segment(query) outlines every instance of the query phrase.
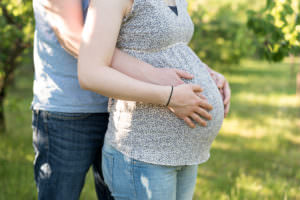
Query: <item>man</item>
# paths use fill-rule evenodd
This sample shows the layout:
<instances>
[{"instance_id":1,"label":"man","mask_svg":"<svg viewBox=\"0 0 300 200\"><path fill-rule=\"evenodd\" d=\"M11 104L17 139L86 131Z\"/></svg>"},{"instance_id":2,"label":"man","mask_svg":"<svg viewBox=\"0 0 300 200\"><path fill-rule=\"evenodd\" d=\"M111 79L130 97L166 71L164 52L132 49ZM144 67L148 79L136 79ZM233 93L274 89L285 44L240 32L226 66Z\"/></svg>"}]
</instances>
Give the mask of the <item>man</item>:
<instances>
[{"instance_id":1,"label":"man","mask_svg":"<svg viewBox=\"0 0 300 200\"><path fill-rule=\"evenodd\" d=\"M101 149L108 121L107 104L107 98L80 88L77 76L77 58L84 19L88 6L88 0L33 0L36 23L34 50L35 77L34 86L34 99L32 104L33 112L33 142L36 154L34 167L39 199L78 200L80 195L88 169L93 166L95 182L98 199L111 199L110 194L103 181L101 171ZM142 81L160 85L178 85L184 83L181 78L190 79L194 77L182 71L170 69L157 69L116 49L112 64L113 68L129 76ZM179 118L184 119L188 126L194 127L196 122L205 127L206 122L203 118L210 119L208 110L212 109L203 96L199 94L200 88L191 88L187 91L182 90L172 97L173 105L172 110ZM227 115L229 108L230 90L228 84L223 76L211 70L212 75L221 90L224 97L225 113ZM193 91L193 98L187 98L185 93ZM191 118L194 113L203 117Z\"/></svg>"}]
</instances>

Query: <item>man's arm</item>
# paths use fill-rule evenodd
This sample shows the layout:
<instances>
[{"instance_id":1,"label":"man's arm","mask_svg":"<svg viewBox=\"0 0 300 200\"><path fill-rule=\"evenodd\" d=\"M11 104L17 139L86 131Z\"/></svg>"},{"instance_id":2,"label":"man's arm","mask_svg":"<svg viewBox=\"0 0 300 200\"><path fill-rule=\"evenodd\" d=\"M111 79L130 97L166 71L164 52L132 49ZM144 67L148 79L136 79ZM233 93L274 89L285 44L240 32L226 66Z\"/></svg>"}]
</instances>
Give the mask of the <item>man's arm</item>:
<instances>
[{"instance_id":1,"label":"man's arm","mask_svg":"<svg viewBox=\"0 0 300 200\"><path fill-rule=\"evenodd\" d=\"M224 117L228 117L226 116L228 115L230 108L231 90L228 82L225 77L221 74L213 70L209 67L206 65L208 71L215 82L220 91L221 94L223 98L224 106Z\"/></svg>"}]
</instances>

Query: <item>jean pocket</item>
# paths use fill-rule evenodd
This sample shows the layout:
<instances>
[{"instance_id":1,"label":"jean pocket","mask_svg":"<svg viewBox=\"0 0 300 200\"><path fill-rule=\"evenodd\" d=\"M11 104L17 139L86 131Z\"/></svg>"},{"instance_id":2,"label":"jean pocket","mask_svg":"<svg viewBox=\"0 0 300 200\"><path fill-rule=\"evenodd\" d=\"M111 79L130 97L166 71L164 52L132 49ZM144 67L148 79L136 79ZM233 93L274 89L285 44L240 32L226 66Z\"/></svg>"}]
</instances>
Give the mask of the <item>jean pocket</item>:
<instances>
[{"instance_id":1,"label":"jean pocket","mask_svg":"<svg viewBox=\"0 0 300 200\"><path fill-rule=\"evenodd\" d=\"M103 150L102 153L102 169L104 180L107 185L109 188L112 193L113 191L113 176L114 160L114 156L112 154L108 153L107 152Z\"/></svg>"}]
</instances>

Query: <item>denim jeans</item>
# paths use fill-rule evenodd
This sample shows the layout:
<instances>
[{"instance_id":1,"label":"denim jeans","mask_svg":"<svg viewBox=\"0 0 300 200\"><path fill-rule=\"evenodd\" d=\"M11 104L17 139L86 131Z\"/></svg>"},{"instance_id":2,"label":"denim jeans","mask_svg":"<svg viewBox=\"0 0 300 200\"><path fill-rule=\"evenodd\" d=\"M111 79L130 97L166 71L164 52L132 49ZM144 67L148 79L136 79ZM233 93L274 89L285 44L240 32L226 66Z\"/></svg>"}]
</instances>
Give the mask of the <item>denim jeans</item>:
<instances>
[{"instance_id":1,"label":"denim jeans","mask_svg":"<svg viewBox=\"0 0 300 200\"><path fill-rule=\"evenodd\" d=\"M103 180L101 165L101 150L108 122L108 113L66 113L52 112L33 110L33 120L32 124L33 130L33 144L35 152L34 171L38 192L38 200L78 200L83 187L86 175L90 167L93 166L96 190L98 199L103 200L112 200L109 190Z\"/></svg>"},{"instance_id":2,"label":"denim jeans","mask_svg":"<svg viewBox=\"0 0 300 200\"><path fill-rule=\"evenodd\" d=\"M166 166L150 164L130 158L126 156L114 148L107 144L104 144L102 151L102 165L104 178L115 200L192 200L197 176L197 165L183 166Z\"/></svg>"}]
</instances>

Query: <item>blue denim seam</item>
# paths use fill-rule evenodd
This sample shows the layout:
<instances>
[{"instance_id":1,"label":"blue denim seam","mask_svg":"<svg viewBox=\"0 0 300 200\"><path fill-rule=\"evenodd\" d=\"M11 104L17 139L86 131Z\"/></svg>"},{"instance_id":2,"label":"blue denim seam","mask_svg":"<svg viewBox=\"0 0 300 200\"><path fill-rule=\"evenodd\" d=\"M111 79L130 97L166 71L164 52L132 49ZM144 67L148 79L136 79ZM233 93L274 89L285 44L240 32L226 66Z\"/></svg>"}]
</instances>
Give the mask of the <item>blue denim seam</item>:
<instances>
[{"instance_id":1,"label":"blue denim seam","mask_svg":"<svg viewBox=\"0 0 300 200\"><path fill-rule=\"evenodd\" d=\"M108 156L110 156L111 162L110 160L111 164L110 162L111 166L112 170L111 168L111 174L110 172L111 176L111 181L110 179L112 187L111 189L112 191L111 192L112 194L114 190L114 186L113 182L114 178L113 177L114 173L112 172L114 171L115 159L113 155L112 157L109 153Z\"/></svg>"},{"instance_id":2,"label":"blue denim seam","mask_svg":"<svg viewBox=\"0 0 300 200\"><path fill-rule=\"evenodd\" d=\"M43 113L42 115L44 116L42 116L44 120L42 121L44 122L45 134L47 138L47 154L46 154L47 156L46 161L47 159L47 163L50 167L51 170L51 164L49 162L50 145L49 138L48 123L48 112L46 111L41 113ZM49 181L46 181L46 187L49 188Z\"/></svg>"},{"instance_id":3,"label":"blue denim seam","mask_svg":"<svg viewBox=\"0 0 300 200\"><path fill-rule=\"evenodd\" d=\"M137 199L137 194L136 187L137 189L134 175L134 169L135 163L134 159L131 159L130 163L131 161L131 170L130 168L132 176L133 185L134 189L133 187L134 195L135 199Z\"/></svg>"},{"instance_id":4,"label":"blue denim seam","mask_svg":"<svg viewBox=\"0 0 300 200\"><path fill-rule=\"evenodd\" d=\"M109 173L109 175L112 177L110 178L112 179L108 180L111 184L111 193L113 193L113 188L114 190L113 185L113 176L114 172L113 174L114 168L114 163L115 163L114 161L115 159L113 155L105 151L104 152L103 150L102 155L104 155L109 158L109 162L110 162L109 164L111 165L111 169Z\"/></svg>"}]
</instances>

